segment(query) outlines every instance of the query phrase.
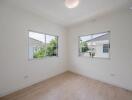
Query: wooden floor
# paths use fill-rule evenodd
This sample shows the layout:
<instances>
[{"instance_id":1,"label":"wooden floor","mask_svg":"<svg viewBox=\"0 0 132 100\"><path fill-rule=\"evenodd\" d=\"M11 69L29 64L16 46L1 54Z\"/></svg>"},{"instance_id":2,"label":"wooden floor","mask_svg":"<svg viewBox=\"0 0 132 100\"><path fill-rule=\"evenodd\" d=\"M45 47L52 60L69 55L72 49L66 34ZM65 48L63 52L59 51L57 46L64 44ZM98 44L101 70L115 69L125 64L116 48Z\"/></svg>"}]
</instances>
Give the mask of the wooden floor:
<instances>
[{"instance_id":1,"label":"wooden floor","mask_svg":"<svg viewBox=\"0 0 132 100\"><path fill-rule=\"evenodd\" d=\"M39 83L32 86L19 91L4 97L1 99L0 100L132 100L132 92L116 87L110 85L88 78L75 74L74 74L70 72L65 72L67 73L62 74L47 80Z\"/></svg>"}]
</instances>

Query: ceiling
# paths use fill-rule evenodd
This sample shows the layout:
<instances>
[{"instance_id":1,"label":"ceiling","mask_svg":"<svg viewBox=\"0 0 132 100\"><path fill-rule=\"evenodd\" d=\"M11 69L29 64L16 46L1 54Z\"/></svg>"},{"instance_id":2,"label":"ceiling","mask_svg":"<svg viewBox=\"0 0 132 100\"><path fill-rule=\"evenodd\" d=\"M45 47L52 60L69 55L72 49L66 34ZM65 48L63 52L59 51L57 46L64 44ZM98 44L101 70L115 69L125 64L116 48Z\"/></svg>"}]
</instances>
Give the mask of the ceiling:
<instances>
[{"instance_id":1,"label":"ceiling","mask_svg":"<svg viewBox=\"0 0 132 100\"><path fill-rule=\"evenodd\" d=\"M3 0L5 1L9 4L23 9L47 18L52 21L61 25L66 26L72 25L76 24L85 20L88 20L94 17L99 15L104 14L107 12L109 12L113 11L122 7L128 6L130 4L131 0L80 0L80 3L78 7L73 9L69 9L65 7L64 2L64 0Z\"/></svg>"}]
</instances>

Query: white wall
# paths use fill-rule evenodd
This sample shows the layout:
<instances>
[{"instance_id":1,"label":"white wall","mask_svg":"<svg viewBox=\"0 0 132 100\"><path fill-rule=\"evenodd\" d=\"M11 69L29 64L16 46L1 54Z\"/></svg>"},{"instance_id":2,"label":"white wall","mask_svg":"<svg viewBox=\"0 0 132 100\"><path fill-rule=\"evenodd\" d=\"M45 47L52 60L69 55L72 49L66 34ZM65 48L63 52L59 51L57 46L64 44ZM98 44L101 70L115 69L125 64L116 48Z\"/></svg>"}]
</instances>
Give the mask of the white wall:
<instances>
[{"instance_id":1,"label":"white wall","mask_svg":"<svg viewBox=\"0 0 132 100\"><path fill-rule=\"evenodd\" d=\"M91 22L86 22L82 24L70 28L68 36L67 38L67 32L64 28L45 19L30 13L17 8L5 5L0 2L0 96L8 94L17 90L28 86L35 83L56 75L65 71L67 71L67 67L71 71L99 80L112 84L128 89L132 90L132 78L131 80L132 72L132 44L131 46L132 41L131 36L132 38L132 11L122 11L112 15L104 17L95 21ZM111 31L111 60L101 59L95 59L84 57L78 57L78 36L83 35L100 32L108 31ZM31 30L35 31L44 32L55 35L59 35L59 57L47 58L40 60L34 60L28 61L28 31L26 30ZM67 51L69 55L67 56Z\"/></svg>"},{"instance_id":2,"label":"white wall","mask_svg":"<svg viewBox=\"0 0 132 100\"><path fill-rule=\"evenodd\" d=\"M66 40L65 29L56 24L52 23L46 19L42 18L39 16L33 15L33 14L14 7L12 7L8 5L0 3L0 96L2 96L8 94L17 90L28 86L35 83L46 79L50 77L54 76L67 70L66 66L67 62L66 53ZM28 30L31 30L40 32L44 32L49 34L58 35L59 37L59 57L43 58L45 59L39 60L33 60L29 61L28 58Z\"/></svg>"},{"instance_id":3,"label":"white wall","mask_svg":"<svg viewBox=\"0 0 132 100\"><path fill-rule=\"evenodd\" d=\"M101 18L99 18L90 22L85 22L79 25L74 26L69 29L69 35L68 39L69 43L69 60L70 66L69 70L70 70L77 73L105 82L122 87L127 89L132 90L132 43L132 11L125 10L123 11L115 12L115 13L111 15L107 15ZM106 31L111 31L111 59L95 59L84 57L79 57L78 54L78 36L84 35L101 32L105 32Z\"/></svg>"},{"instance_id":4,"label":"white wall","mask_svg":"<svg viewBox=\"0 0 132 100\"><path fill-rule=\"evenodd\" d=\"M105 58L109 58L109 53L104 53L103 50L103 44L109 44L109 40L103 40L105 41L101 40L103 41L98 41L94 42L96 43L95 49L96 53L95 51L95 56L93 57L100 57Z\"/></svg>"}]
</instances>

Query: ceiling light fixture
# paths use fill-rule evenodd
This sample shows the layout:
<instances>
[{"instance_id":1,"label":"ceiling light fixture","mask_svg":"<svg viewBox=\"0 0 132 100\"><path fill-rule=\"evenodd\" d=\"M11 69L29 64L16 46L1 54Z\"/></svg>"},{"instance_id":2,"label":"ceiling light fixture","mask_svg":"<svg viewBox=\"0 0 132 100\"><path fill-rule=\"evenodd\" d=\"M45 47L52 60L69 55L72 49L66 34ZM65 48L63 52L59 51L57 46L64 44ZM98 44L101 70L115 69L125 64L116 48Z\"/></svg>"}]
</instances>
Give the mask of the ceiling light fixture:
<instances>
[{"instance_id":1,"label":"ceiling light fixture","mask_svg":"<svg viewBox=\"0 0 132 100\"><path fill-rule=\"evenodd\" d=\"M65 0L65 4L67 8L74 8L78 6L79 4L79 0Z\"/></svg>"}]
</instances>

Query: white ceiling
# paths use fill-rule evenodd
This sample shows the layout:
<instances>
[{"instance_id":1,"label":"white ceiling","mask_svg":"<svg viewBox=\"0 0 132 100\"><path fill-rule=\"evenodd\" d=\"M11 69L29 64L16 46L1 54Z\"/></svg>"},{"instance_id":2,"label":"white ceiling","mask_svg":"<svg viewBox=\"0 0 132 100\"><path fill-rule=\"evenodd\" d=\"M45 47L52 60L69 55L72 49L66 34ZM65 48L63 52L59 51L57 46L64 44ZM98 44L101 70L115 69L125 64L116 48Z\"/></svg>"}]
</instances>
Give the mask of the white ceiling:
<instances>
[{"instance_id":1,"label":"white ceiling","mask_svg":"<svg viewBox=\"0 0 132 100\"><path fill-rule=\"evenodd\" d=\"M64 0L3 0L5 1L9 4L19 7L23 9L47 18L50 20L55 22L64 26L66 26L78 23L85 20L91 19L93 17L103 14L107 12L113 11L122 7L127 6L130 4L131 0L80 0L80 3L78 7L73 9L69 9L65 7L64 2Z\"/></svg>"}]
</instances>

